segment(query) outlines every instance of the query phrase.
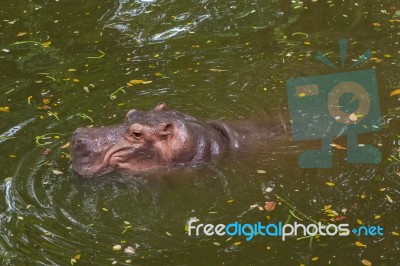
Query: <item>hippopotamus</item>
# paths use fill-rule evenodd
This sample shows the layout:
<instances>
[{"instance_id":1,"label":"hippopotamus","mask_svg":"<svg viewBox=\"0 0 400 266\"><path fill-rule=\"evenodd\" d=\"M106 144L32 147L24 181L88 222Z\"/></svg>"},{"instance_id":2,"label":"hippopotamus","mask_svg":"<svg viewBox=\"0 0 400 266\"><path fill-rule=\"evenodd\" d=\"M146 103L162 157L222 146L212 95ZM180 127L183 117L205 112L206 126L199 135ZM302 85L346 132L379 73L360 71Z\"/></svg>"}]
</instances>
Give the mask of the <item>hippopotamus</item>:
<instances>
[{"instance_id":1,"label":"hippopotamus","mask_svg":"<svg viewBox=\"0 0 400 266\"><path fill-rule=\"evenodd\" d=\"M266 141L271 138L284 134L286 130L284 123L279 123L275 126L267 126L263 123L254 123L246 121L211 121L205 122L175 110L168 111L166 103L159 103L153 110L145 111L133 109L128 111L122 124L93 128L78 128L73 135L70 148L73 167L81 176L99 176L121 168L140 172L163 168L184 167L205 163L215 156L243 149L251 144L256 145L257 142Z\"/></svg>"}]
</instances>

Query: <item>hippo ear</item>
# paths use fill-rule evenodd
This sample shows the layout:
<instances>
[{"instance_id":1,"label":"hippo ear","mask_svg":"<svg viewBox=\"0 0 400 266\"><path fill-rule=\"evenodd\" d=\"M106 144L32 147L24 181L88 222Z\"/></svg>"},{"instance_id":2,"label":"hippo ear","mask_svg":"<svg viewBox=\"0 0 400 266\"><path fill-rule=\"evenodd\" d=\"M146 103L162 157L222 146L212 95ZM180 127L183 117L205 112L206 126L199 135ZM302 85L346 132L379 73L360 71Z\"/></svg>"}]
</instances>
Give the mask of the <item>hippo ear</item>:
<instances>
[{"instance_id":1,"label":"hippo ear","mask_svg":"<svg viewBox=\"0 0 400 266\"><path fill-rule=\"evenodd\" d=\"M166 110L167 106L165 103L162 102L158 104L154 109L154 110L159 111L161 111Z\"/></svg>"},{"instance_id":2,"label":"hippo ear","mask_svg":"<svg viewBox=\"0 0 400 266\"><path fill-rule=\"evenodd\" d=\"M164 138L171 134L172 134L173 130L173 124L171 123L161 123L157 128L157 133L160 137L164 137Z\"/></svg>"}]
</instances>

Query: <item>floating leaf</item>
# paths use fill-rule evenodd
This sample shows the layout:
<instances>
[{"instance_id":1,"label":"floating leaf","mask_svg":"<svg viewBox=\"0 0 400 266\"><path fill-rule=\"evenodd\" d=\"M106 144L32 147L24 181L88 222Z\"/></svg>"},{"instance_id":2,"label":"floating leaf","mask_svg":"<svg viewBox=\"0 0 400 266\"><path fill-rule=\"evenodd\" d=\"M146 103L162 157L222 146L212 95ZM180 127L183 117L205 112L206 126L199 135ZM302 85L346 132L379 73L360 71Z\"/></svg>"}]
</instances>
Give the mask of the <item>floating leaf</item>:
<instances>
[{"instance_id":1,"label":"floating leaf","mask_svg":"<svg viewBox=\"0 0 400 266\"><path fill-rule=\"evenodd\" d=\"M271 187L267 187L265 190L265 192L269 193L273 191L273 188Z\"/></svg>"},{"instance_id":2,"label":"floating leaf","mask_svg":"<svg viewBox=\"0 0 400 266\"><path fill-rule=\"evenodd\" d=\"M400 234L397 232L393 231L392 234L392 235L396 236L400 236Z\"/></svg>"},{"instance_id":3,"label":"floating leaf","mask_svg":"<svg viewBox=\"0 0 400 266\"><path fill-rule=\"evenodd\" d=\"M365 259L364 258L361 262L363 265L368 266L372 266L372 263L369 261Z\"/></svg>"},{"instance_id":4,"label":"floating leaf","mask_svg":"<svg viewBox=\"0 0 400 266\"><path fill-rule=\"evenodd\" d=\"M27 32L19 32L19 34L18 32L16 36L19 37L24 36L28 34Z\"/></svg>"},{"instance_id":5,"label":"floating leaf","mask_svg":"<svg viewBox=\"0 0 400 266\"><path fill-rule=\"evenodd\" d=\"M334 143L333 143L329 145L336 149L341 150L347 150L347 148L338 144Z\"/></svg>"},{"instance_id":6,"label":"floating leaf","mask_svg":"<svg viewBox=\"0 0 400 266\"><path fill-rule=\"evenodd\" d=\"M173 235L167 231L166 232L165 231L166 235L171 236Z\"/></svg>"},{"instance_id":7,"label":"floating leaf","mask_svg":"<svg viewBox=\"0 0 400 266\"><path fill-rule=\"evenodd\" d=\"M369 59L371 60L369 61L372 61L376 63L381 63L383 60L379 58L373 57Z\"/></svg>"},{"instance_id":8,"label":"floating leaf","mask_svg":"<svg viewBox=\"0 0 400 266\"><path fill-rule=\"evenodd\" d=\"M106 212L110 211L106 208L103 208L101 209L105 212Z\"/></svg>"},{"instance_id":9,"label":"floating leaf","mask_svg":"<svg viewBox=\"0 0 400 266\"><path fill-rule=\"evenodd\" d=\"M363 224L362 220L358 219L357 218L357 222L360 226L361 225Z\"/></svg>"},{"instance_id":10,"label":"floating leaf","mask_svg":"<svg viewBox=\"0 0 400 266\"><path fill-rule=\"evenodd\" d=\"M391 96L400 95L400 89L397 89L395 90L390 93L390 98Z\"/></svg>"},{"instance_id":11,"label":"floating leaf","mask_svg":"<svg viewBox=\"0 0 400 266\"><path fill-rule=\"evenodd\" d=\"M257 173L261 174L265 174L267 172L264 170L257 170Z\"/></svg>"},{"instance_id":12,"label":"floating leaf","mask_svg":"<svg viewBox=\"0 0 400 266\"><path fill-rule=\"evenodd\" d=\"M122 246L118 244L113 246L113 251L120 251L122 248Z\"/></svg>"},{"instance_id":13,"label":"floating leaf","mask_svg":"<svg viewBox=\"0 0 400 266\"><path fill-rule=\"evenodd\" d=\"M69 147L70 146L70 142L67 142L66 144L61 147L61 149L64 149Z\"/></svg>"},{"instance_id":14,"label":"floating leaf","mask_svg":"<svg viewBox=\"0 0 400 266\"><path fill-rule=\"evenodd\" d=\"M392 198L388 195L386 193L386 197L387 199L390 203L394 203L393 202Z\"/></svg>"},{"instance_id":15,"label":"floating leaf","mask_svg":"<svg viewBox=\"0 0 400 266\"><path fill-rule=\"evenodd\" d=\"M276 203L275 201L268 201L270 202L265 202L264 209L269 212L273 211L274 209L275 211Z\"/></svg>"},{"instance_id":16,"label":"floating leaf","mask_svg":"<svg viewBox=\"0 0 400 266\"><path fill-rule=\"evenodd\" d=\"M311 258L312 261L316 261L320 258L318 257L315 257Z\"/></svg>"},{"instance_id":17,"label":"floating leaf","mask_svg":"<svg viewBox=\"0 0 400 266\"><path fill-rule=\"evenodd\" d=\"M51 44L53 42L49 41L45 41L47 42L43 42L42 45L44 48L48 48Z\"/></svg>"},{"instance_id":18,"label":"floating leaf","mask_svg":"<svg viewBox=\"0 0 400 266\"><path fill-rule=\"evenodd\" d=\"M357 117L357 116L353 113L349 115L349 119L354 122L355 120L356 122L358 118Z\"/></svg>"},{"instance_id":19,"label":"floating leaf","mask_svg":"<svg viewBox=\"0 0 400 266\"><path fill-rule=\"evenodd\" d=\"M366 247L366 245L359 241L356 241L355 244L356 246L361 247Z\"/></svg>"},{"instance_id":20,"label":"floating leaf","mask_svg":"<svg viewBox=\"0 0 400 266\"><path fill-rule=\"evenodd\" d=\"M9 107L5 106L4 107L0 107L0 112L10 112Z\"/></svg>"},{"instance_id":21,"label":"floating leaf","mask_svg":"<svg viewBox=\"0 0 400 266\"><path fill-rule=\"evenodd\" d=\"M57 175L61 175L64 173L62 171L56 170L54 170L56 169L52 170L53 174Z\"/></svg>"},{"instance_id":22,"label":"floating leaf","mask_svg":"<svg viewBox=\"0 0 400 266\"><path fill-rule=\"evenodd\" d=\"M212 68L208 70L211 70L209 71L216 72L225 72L229 70L217 69Z\"/></svg>"},{"instance_id":23,"label":"floating leaf","mask_svg":"<svg viewBox=\"0 0 400 266\"><path fill-rule=\"evenodd\" d=\"M334 219L334 221L341 221L346 219L348 217L344 216L336 216Z\"/></svg>"},{"instance_id":24,"label":"floating leaf","mask_svg":"<svg viewBox=\"0 0 400 266\"><path fill-rule=\"evenodd\" d=\"M238 241L238 242L233 243L233 245L238 246L242 243Z\"/></svg>"},{"instance_id":25,"label":"floating leaf","mask_svg":"<svg viewBox=\"0 0 400 266\"><path fill-rule=\"evenodd\" d=\"M135 254L136 252L135 248L131 246L129 246L124 249L124 253L129 254Z\"/></svg>"},{"instance_id":26,"label":"floating leaf","mask_svg":"<svg viewBox=\"0 0 400 266\"><path fill-rule=\"evenodd\" d=\"M140 80L136 79L138 80L135 79L134 80L130 80L129 83L133 85L138 84L140 84L144 82L144 80Z\"/></svg>"},{"instance_id":27,"label":"floating leaf","mask_svg":"<svg viewBox=\"0 0 400 266\"><path fill-rule=\"evenodd\" d=\"M381 217L381 215L375 215L375 219L380 219Z\"/></svg>"},{"instance_id":28,"label":"floating leaf","mask_svg":"<svg viewBox=\"0 0 400 266\"><path fill-rule=\"evenodd\" d=\"M231 203L235 200L231 199L227 201L227 203Z\"/></svg>"},{"instance_id":29,"label":"floating leaf","mask_svg":"<svg viewBox=\"0 0 400 266\"><path fill-rule=\"evenodd\" d=\"M335 186L335 184L331 182L326 182L326 185L331 186Z\"/></svg>"}]
</instances>

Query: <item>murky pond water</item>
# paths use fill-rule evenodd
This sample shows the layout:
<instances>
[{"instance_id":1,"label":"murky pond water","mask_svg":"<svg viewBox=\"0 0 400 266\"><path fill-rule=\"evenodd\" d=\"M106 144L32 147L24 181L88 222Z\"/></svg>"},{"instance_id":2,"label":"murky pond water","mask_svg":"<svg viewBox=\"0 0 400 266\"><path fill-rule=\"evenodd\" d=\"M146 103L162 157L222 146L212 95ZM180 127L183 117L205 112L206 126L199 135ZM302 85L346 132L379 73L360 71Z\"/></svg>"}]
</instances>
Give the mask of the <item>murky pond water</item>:
<instances>
[{"instance_id":1,"label":"murky pond water","mask_svg":"<svg viewBox=\"0 0 400 266\"><path fill-rule=\"evenodd\" d=\"M3 3L0 24L0 148L0 256L2 265L130 265L163 264L196 265L200 264L337 265L397 265L400 258L399 216L400 206L400 112L398 95L388 96L399 87L399 67L400 7L398 1L350 1L346 5L339 1L312 2L286 1L86 1L52 0ZM267 110L287 110L285 82L288 78L329 74L334 72L313 58L318 51L328 55L332 62L340 64L338 38L349 38L347 64L370 47L374 57L357 69L377 69L383 131L365 135L365 141L380 147L383 159L380 164L346 164L344 151L335 150L334 167L326 169L299 169L297 161L300 148L283 141L269 144L267 149L250 154L228 157L199 169L159 174L134 174L113 173L102 177L85 179L74 172L69 159L68 141L77 127L109 125L121 122L127 110L132 108L148 110L163 100L172 108L203 119L254 119ZM383 236L290 237L284 242L278 237L256 237L248 242L245 236L188 236L184 226L194 217L204 224L300 222L308 224L310 220L350 224L350 228L362 225L384 227ZM274 211L259 210L267 200L279 202ZM113 250L114 245L121 245L121 251Z\"/></svg>"}]
</instances>

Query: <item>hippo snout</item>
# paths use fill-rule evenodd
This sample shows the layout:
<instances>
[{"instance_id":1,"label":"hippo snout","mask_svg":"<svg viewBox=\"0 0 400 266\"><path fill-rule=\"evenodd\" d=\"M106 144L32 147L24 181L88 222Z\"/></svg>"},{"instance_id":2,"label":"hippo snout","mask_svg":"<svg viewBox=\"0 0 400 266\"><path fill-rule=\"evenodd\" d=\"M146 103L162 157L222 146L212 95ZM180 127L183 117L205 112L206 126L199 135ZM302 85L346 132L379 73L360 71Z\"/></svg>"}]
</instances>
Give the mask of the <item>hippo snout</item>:
<instances>
[{"instance_id":1,"label":"hippo snout","mask_svg":"<svg viewBox=\"0 0 400 266\"><path fill-rule=\"evenodd\" d=\"M109 152L117 142L116 139L122 135L122 131L120 126L108 126L110 127L94 128L84 128L82 127L75 130L70 142L70 151L73 165L75 170L81 175L88 176L98 175L110 171L109 158Z\"/></svg>"}]
</instances>

